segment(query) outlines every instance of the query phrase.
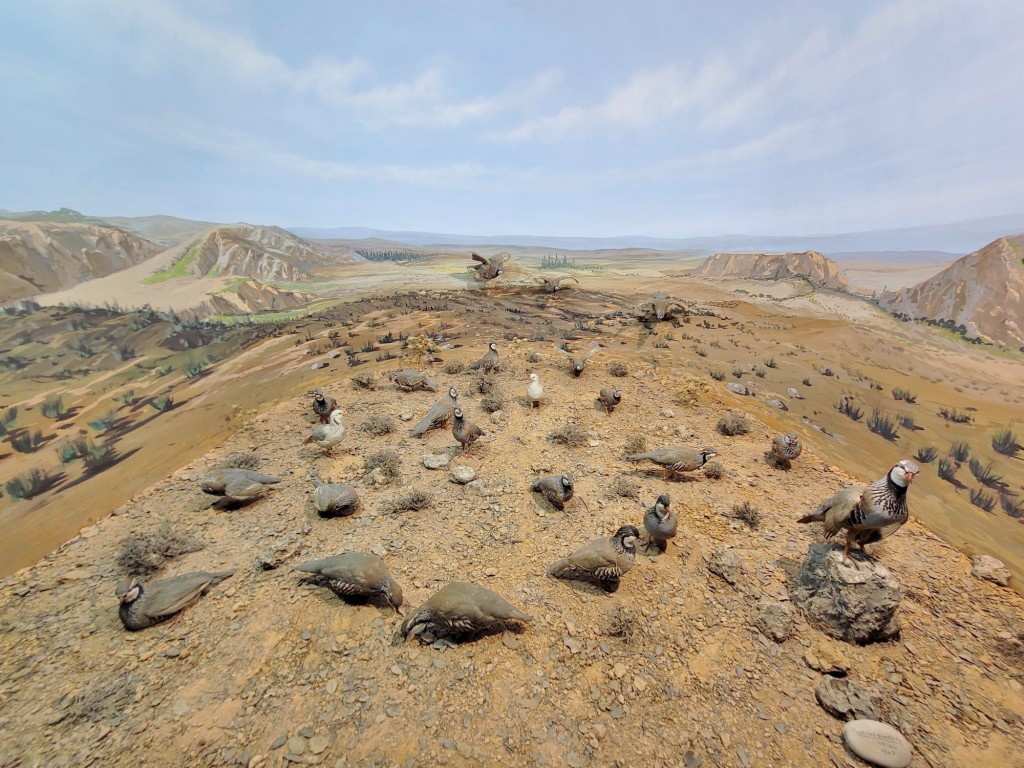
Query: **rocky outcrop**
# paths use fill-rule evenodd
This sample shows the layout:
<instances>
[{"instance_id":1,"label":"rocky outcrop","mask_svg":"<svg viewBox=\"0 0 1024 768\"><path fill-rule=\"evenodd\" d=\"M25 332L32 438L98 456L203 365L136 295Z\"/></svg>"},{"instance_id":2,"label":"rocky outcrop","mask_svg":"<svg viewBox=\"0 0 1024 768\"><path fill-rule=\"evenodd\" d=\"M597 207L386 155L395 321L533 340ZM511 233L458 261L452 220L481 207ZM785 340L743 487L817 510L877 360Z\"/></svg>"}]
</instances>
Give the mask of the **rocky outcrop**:
<instances>
[{"instance_id":1,"label":"rocky outcrop","mask_svg":"<svg viewBox=\"0 0 1024 768\"><path fill-rule=\"evenodd\" d=\"M260 280L295 282L307 278L315 267L336 262L338 258L328 254L317 246L280 228L241 224L213 229L191 245L185 257L188 271L197 277L230 275L255 278Z\"/></svg>"},{"instance_id":2,"label":"rocky outcrop","mask_svg":"<svg viewBox=\"0 0 1024 768\"><path fill-rule=\"evenodd\" d=\"M983 337L1019 347L1024 344L1024 234L997 239L983 248L960 259L938 274L912 287L882 294L878 302L883 309L915 319L925 319L949 325L962 331L967 338Z\"/></svg>"},{"instance_id":3,"label":"rocky outcrop","mask_svg":"<svg viewBox=\"0 0 1024 768\"><path fill-rule=\"evenodd\" d=\"M315 298L312 294L299 291L285 291L256 280L248 280L235 285L230 289L215 294L195 311L202 316L244 314L268 310L284 310L297 309L308 305Z\"/></svg>"},{"instance_id":4,"label":"rocky outcrop","mask_svg":"<svg viewBox=\"0 0 1024 768\"><path fill-rule=\"evenodd\" d=\"M694 277L768 280L805 279L816 287L837 290L846 290L849 284L845 274L836 263L815 250L796 253L717 253L707 259L692 273Z\"/></svg>"},{"instance_id":5,"label":"rocky outcrop","mask_svg":"<svg viewBox=\"0 0 1024 768\"><path fill-rule=\"evenodd\" d=\"M80 222L28 221L0 221L0 302L68 288L82 282L114 273L152 257L160 250L159 246L135 235L112 227Z\"/></svg>"},{"instance_id":6,"label":"rocky outcrop","mask_svg":"<svg viewBox=\"0 0 1024 768\"><path fill-rule=\"evenodd\" d=\"M972 558L972 569L971 573L974 577L990 581L1001 586L1008 586L1011 575L1004 563L996 558L986 555L977 555Z\"/></svg>"},{"instance_id":7,"label":"rocky outcrop","mask_svg":"<svg viewBox=\"0 0 1024 768\"><path fill-rule=\"evenodd\" d=\"M897 615L901 594L900 585L881 562L862 558L844 563L842 550L826 543L810 545L805 561L789 588L792 600L804 614L810 624L826 634L850 643L864 644L886 640L898 635L900 627Z\"/></svg>"}]
</instances>

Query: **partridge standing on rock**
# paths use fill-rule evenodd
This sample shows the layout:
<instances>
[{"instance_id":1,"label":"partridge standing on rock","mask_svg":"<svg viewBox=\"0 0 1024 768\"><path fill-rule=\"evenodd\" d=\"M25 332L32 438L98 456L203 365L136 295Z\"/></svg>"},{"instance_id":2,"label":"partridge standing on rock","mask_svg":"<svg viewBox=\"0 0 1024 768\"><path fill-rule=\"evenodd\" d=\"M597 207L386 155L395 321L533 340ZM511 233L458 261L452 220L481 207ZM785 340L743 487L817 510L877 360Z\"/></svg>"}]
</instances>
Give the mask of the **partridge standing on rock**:
<instances>
[{"instance_id":1,"label":"partridge standing on rock","mask_svg":"<svg viewBox=\"0 0 1024 768\"><path fill-rule=\"evenodd\" d=\"M328 423L331 414L337 407L337 403L334 398L325 396L323 389L317 388L313 393L313 409L322 424Z\"/></svg>"},{"instance_id":2,"label":"partridge standing on rock","mask_svg":"<svg viewBox=\"0 0 1024 768\"><path fill-rule=\"evenodd\" d=\"M457 388L451 387L448 391L448 395L435 403L427 414L413 429L412 435L419 437L429 430L445 425L451 417L457 401Z\"/></svg>"},{"instance_id":3,"label":"partridge standing on rock","mask_svg":"<svg viewBox=\"0 0 1024 768\"><path fill-rule=\"evenodd\" d=\"M432 380L428 378L427 374L407 369L397 371L393 371L388 373L389 380L395 383L398 388L404 391L410 392L422 389L427 391L436 392L436 385Z\"/></svg>"},{"instance_id":4,"label":"partridge standing on rock","mask_svg":"<svg viewBox=\"0 0 1024 768\"><path fill-rule=\"evenodd\" d=\"M465 367L464 372L475 370L480 370L487 373L497 369L499 365L499 356L497 350L497 343L493 341L488 344L488 350L483 357Z\"/></svg>"},{"instance_id":5,"label":"partridge standing on rock","mask_svg":"<svg viewBox=\"0 0 1024 768\"><path fill-rule=\"evenodd\" d=\"M600 344L593 342L588 350L582 356L578 357L574 356L569 350L557 346L557 350L569 357L570 361L572 375L578 378L583 372L586 362L600 350Z\"/></svg>"},{"instance_id":6,"label":"partridge standing on rock","mask_svg":"<svg viewBox=\"0 0 1024 768\"><path fill-rule=\"evenodd\" d=\"M644 546L646 552L653 546L661 553L666 552L668 539L676 537L678 518L674 511L670 507L671 501L667 493L658 497L654 506L650 507L647 511L644 518L644 526L650 537Z\"/></svg>"},{"instance_id":7,"label":"partridge standing on rock","mask_svg":"<svg viewBox=\"0 0 1024 768\"><path fill-rule=\"evenodd\" d=\"M346 552L332 557L312 561L295 566L295 570L316 575L310 581L326 586L340 596L347 597L371 597L382 596L397 613L401 613L400 609L403 603L403 593L401 587L392 577L381 558L371 553L353 552Z\"/></svg>"},{"instance_id":8,"label":"partridge standing on rock","mask_svg":"<svg viewBox=\"0 0 1024 768\"><path fill-rule=\"evenodd\" d=\"M312 442L324 449L329 454L333 453L333 448L342 442L345 432L345 428L342 422L342 413L341 409L335 409L330 416L329 423L315 427L310 435L303 443L308 443Z\"/></svg>"},{"instance_id":9,"label":"partridge standing on rock","mask_svg":"<svg viewBox=\"0 0 1024 768\"><path fill-rule=\"evenodd\" d=\"M621 393L619 389L610 387L608 388L601 388L598 399L605 409L607 414L610 415L614 409L621 401Z\"/></svg>"},{"instance_id":10,"label":"partridge standing on rock","mask_svg":"<svg viewBox=\"0 0 1024 768\"><path fill-rule=\"evenodd\" d=\"M693 471L703 466L710 458L718 455L716 450L712 448L697 450L681 446L659 449L643 453L626 456L626 460L636 462L646 460L667 468L670 473L682 471Z\"/></svg>"},{"instance_id":11,"label":"partridge standing on rock","mask_svg":"<svg viewBox=\"0 0 1024 768\"><path fill-rule=\"evenodd\" d=\"M242 503L251 501L262 495L268 485L279 483L281 478L269 476L256 471L238 468L223 468L212 471L201 480L200 487L203 492L212 495L224 497L226 501L234 503Z\"/></svg>"},{"instance_id":12,"label":"partridge standing on rock","mask_svg":"<svg viewBox=\"0 0 1024 768\"><path fill-rule=\"evenodd\" d=\"M470 634L515 622L532 622L532 617L517 609L503 597L487 589L473 584L456 582L447 585L434 594L402 623L400 633L405 638L420 625L453 634Z\"/></svg>"},{"instance_id":13,"label":"partridge standing on rock","mask_svg":"<svg viewBox=\"0 0 1024 768\"><path fill-rule=\"evenodd\" d=\"M901 460L882 478L870 484L858 484L841 489L833 496L825 501L812 513L798 520L799 523L824 522L826 538L832 538L844 527L847 531L843 557L848 563L850 546L855 543L863 555L867 555L864 548L866 544L876 542L895 532L908 519L907 492L909 485L920 470L918 465L910 460Z\"/></svg>"},{"instance_id":14,"label":"partridge standing on rock","mask_svg":"<svg viewBox=\"0 0 1024 768\"><path fill-rule=\"evenodd\" d=\"M478 440L483 434L482 430L476 425L465 420L461 407L455 406L454 411L453 432L454 436L461 446L464 453L466 453L474 442Z\"/></svg>"},{"instance_id":15,"label":"partridge standing on rock","mask_svg":"<svg viewBox=\"0 0 1024 768\"><path fill-rule=\"evenodd\" d=\"M169 618L198 600L208 589L234 574L233 570L221 572L195 572L172 577L145 584L133 578L118 585L115 592L119 599L119 618L126 629L134 631L144 629Z\"/></svg>"},{"instance_id":16,"label":"partridge standing on rock","mask_svg":"<svg viewBox=\"0 0 1024 768\"><path fill-rule=\"evenodd\" d=\"M531 409L534 407L539 407L544 394L544 390L537 373L529 373L530 380L527 386L527 397L531 404Z\"/></svg>"},{"instance_id":17,"label":"partridge standing on rock","mask_svg":"<svg viewBox=\"0 0 1024 768\"><path fill-rule=\"evenodd\" d=\"M312 500L315 509L322 518L351 516L357 509L360 503L357 492L351 485L336 483L324 483L315 474L312 478L315 488Z\"/></svg>"},{"instance_id":18,"label":"partridge standing on rock","mask_svg":"<svg viewBox=\"0 0 1024 768\"><path fill-rule=\"evenodd\" d=\"M771 450L771 456L778 465L788 467L790 463L801 455L802 449L802 445L797 434L792 433L781 435L777 435L773 440Z\"/></svg>"},{"instance_id":19,"label":"partridge standing on rock","mask_svg":"<svg viewBox=\"0 0 1024 768\"><path fill-rule=\"evenodd\" d=\"M531 490L542 495L554 506L560 510L564 510L565 504L574 496L574 485L571 472L559 475L552 475L539 478L531 484Z\"/></svg>"},{"instance_id":20,"label":"partridge standing on rock","mask_svg":"<svg viewBox=\"0 0 1024 768\"><path fill-rule=\"evenodd\" d=\"M552 565L548 571L549 575L558 578L570 578L591 577L599 580L606 589L613 591L617 589L619 578L633 567L635 560L635 545L640 536L639 530L635 526L627 525L619 528L612 537L595 539Z\"/></svg>"}]
</instances>

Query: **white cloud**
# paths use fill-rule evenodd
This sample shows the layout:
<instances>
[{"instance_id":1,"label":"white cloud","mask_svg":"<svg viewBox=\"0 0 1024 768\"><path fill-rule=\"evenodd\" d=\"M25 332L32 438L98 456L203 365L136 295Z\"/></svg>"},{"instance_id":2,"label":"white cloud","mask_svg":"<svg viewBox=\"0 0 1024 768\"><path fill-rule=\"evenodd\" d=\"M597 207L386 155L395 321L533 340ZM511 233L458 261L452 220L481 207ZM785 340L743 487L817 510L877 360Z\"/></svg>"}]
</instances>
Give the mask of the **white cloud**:
<instances>
[{"instance_id":1,"label":"white cloud","mask_svg":"<svg viewBox=\"0 0 1024 768\"><path fill-rule=\"evenodd\" d=\"M524 82L518 82L496 94L466 99L453 96L441 67L431 65L408 80L389 83L376 83L377 75L371 63L357 55L344 62L327 56L319 56L304 66L294 67L260 47L257 42L230 29L208 25L159 0L144 2L114 1L119 19L134 24L176 51L173 62L194 62L203 80L223 76L241 85L263 89L274 87L312 96L322 105L346 112L348 116L370 127L405 126L455 126L528 105L556 81L556 73L547 70Z\"/></svg>"},{"instance_id":2,"label":"white cloud","mask_svg":"<svg viewBox=\"0 0 1024 768\"><path fill-rule=\"evenodd\" d=\"M603 102L589 106L566 106L553 115L527 121L504 133L496 134L492 138L510 142L518 142L531 139L560 139L570 134L598 131L612 126L645 127L672 117L677 114L712 100L731 84L736 76L733 69L723 57L713 57L696 71L683 71L675 65L667 65L655 70L634 73L625 84L613 90Z\"/></svg>"}]
</instances>

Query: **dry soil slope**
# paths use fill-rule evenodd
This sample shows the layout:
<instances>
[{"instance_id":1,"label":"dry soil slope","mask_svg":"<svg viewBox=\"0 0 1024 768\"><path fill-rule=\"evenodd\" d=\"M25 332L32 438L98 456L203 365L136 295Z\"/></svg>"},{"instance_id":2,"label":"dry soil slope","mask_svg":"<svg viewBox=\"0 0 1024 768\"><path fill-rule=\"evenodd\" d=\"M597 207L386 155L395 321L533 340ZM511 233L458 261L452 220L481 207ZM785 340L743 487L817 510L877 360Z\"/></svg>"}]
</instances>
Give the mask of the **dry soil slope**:
<instances>
[{"instance_id":1,"label":"dry soil slope","mask_svg":"<svg viewBox=\"0 0 1024 768\"><path fill-rule=\"evenodd\" d=\"M921 318L951 321L956 325L965 325L969 339L980 335L1016 347L1024 344L1024 234L997 239L980 250L963 257L938 274L914 286L882 295L879 304L888 310L905 314L915 319Z\"/></svg>"},{"instance_id":2,"label":"dry soil slope","mask_svg":"<svg viewBox=\"0 0 1024 768\"><path fill-rule=\"evenodd\" d=\"M67 288L88 280L108 275L144 261L157 253L160 247L142 238L115 228L80 222L22 221L0 221L0 302Z\"/></svg>"},{"instance_id":3,"label":"dry soil slope","mask_svg":"<svg viewBox=\"0 0 1024 768\"><path fill-rule=\"evenodd\" d=\"M838 265L815 250L795 253L716 253L701 264L693 273L694 277L781 280L796 278L806 278L813 286L835 290L847 289L849 285L846 276Z\"/></svg>"},{"instance_id":4,"label":"dry soil slope","mask_svg":"<svg viewBox=\"0 0 1024 768\"><path fill-rule=\"evenodd\" d=\"M352 390L343 378L327 391L344 400L351 437L333 459L300 442L312 427L303 397L260 416L215 451L143 493L56 553L0 584L0 754L31 765L283 765L286 752L305 765L681 765L688 750L715 766L841 765L840 724L819 707L813 694L820 677L804 659L844 657L852 680L879 690L883 714L914 742L919 765L1014 765L1024 749L1022 671L1010 639L1022 632L1023 600L1013 592L971 579L967 559L913 521L884 545L881 555L904 583L903 641L858 649L830 641L799 620L790 639L778 646L748 627L748 616L760 599L778 599L816 531L793 520L851 478L821 462L810 447L790 472L775 471L762 460L770 433L759 425L748 435L724 439L713 426L728 410L704 384L646 366L619 380L624 403L609 417L593 404L596 389L609 381L601 365L573 380L554 351L537 346L541 361L525 364L526 347L507 352L498 381L506 396L505 418L493 424L470 391L471 377L438 375L439 386L460 385L467 416L488 432L465 462L479 472L476 485L459 486L421 464L420 454L454 451L450 430L433 431L417 442L407 432L438 394ZM324 589L301 585L288 565L346 550L376 551L404 586L407 612L449 580L473 581L499 592L536 618L528 631L490 636L445 652L394 640L400 619L389 609L348 606ZM114 595L118 546L123 537L151 530L163 520L204 540L206 548L172 561L162 575L201 569L237 568L239 573L171 624L130 635L119 626ZM657 560L642 558L613 596L544 576L547 565L593 537L641 519L641 506L667 490L681 515L681 534ZM264 469L284 478L265 499L236 512L211 511L195 480L233 451L260 451ZM650 446L718 444L726 476L669 483L621 459L626 439L643 435ZM364 506L354 517L322 521L310 509L311 468L327 479L357 483ZM526 490L539 472L574 471L579 498L563 513L539 504ZM367 485L362 459L386 447L400 452L401 480L389 488ZM745 564L735 588L708 572L706 561L720 546L732 546ZM419 512L385 513L386 500L412 487L430 489L435 501ZM570 417L589 433L590 445L571 449L546 438ZM540 370L549 401L536 413L521 400L528 371ZM757 531L720 514L742 499L756 503L764 517ZM370 414L394 418L396 432L375 438L357 429ZM639 487L639 500L611 494L611 484L622 475ZM284 560L277 570L253 569L254 557L268 551Z\"/></svg>"},{"instance_id":5,"label":"dry soil slope","mask_svg":"<svg viewBox=\"0 0 1024 768\"><path fill-rule=\"evenodd\" d=\"M312 243L277 227L241 224L217 228L205 234L191 245L186 258L190 259L188 270L197 277L226 275L255 278L260 280L296 282L309 277L317 266L335 263L337 259Z\"/></svg>"}]
</instances>

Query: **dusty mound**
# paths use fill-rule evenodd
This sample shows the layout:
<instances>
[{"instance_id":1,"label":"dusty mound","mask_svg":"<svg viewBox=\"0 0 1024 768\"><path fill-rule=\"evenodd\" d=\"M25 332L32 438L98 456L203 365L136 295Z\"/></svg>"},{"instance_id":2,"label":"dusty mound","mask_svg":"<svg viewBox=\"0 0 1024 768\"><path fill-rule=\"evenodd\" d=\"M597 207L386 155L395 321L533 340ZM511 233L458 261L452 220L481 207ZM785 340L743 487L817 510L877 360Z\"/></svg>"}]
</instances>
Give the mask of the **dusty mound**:
<instances>
[{"instance_id":1,"label":"dusty mound","mask_svg":"<svg viewBox=\"0 0 1024 768\"><path fill-rule=\"evenodd\" d=\"M467 417L487 432L466 458L457 454L450 427L413 440L408 431L439 396L431 392L399 393L377 373L374 388L354 390L346 377L326 388L344 404L348 436L332 458L301 442L313 426L306 397L261 415L214 452L153 487L40 563L3 581L0 593L0 753L16 763L134 765L434 765L815 765L842 764L841 727L814 699L824 669L848 670L848 681L877 690L882 716L908 736L922 765L1012 764L1024 747L1019 640L1023 602L1017 594L970 578L968 560L913 521L875 551L904 587L901 641L858 648L828 639L797 617L787 639L777 644L752 627L760 610L786 601L786 585L818 532L793 520L852 479L823 464L810 447L787 473L762 460L771 432L758 424L747 434L723 438L714 425L730 411L701 380L694 400L690 378L639 364L619 379L623 403L609 416L593 402L607 378L601 365L574 379L551 345L516 344L485 395L475 374L437 376L439 390L456 385ZM388 607L348 604L321 587L302 585L290 566L347 550L381 555L404 590L406 616L446 582L467 581L495 590L535 619L529 627L443 650L395 640L400 618ZM121 628L114 594L122 539L160 532L162 523L191 538L154 578L198 570L238 570L177 620L132 635ZM656 560L641 556L614 594L545 576L546 567L588 540L642 520L643 508L667 492L680 516L680 534ZM231 455L255 450L264 458L260 470L284 479L264 497L241 510L211 510L196 480ZM725 472L719 481L699 472L676 482L621 459L637 437L649 447L715 444ZM321 520L311 508L311 469L328 481L355 483L363 506L353 517ZM571 470L577 495L561 513L527 491L536 476ZM539 371L547 400L536 412L524 400L528 372ZM732 585L708 569L723 547L735 565ZM728 515L744 500L761 510L756 529ZM478 478L465 486L450 481L449 470L468 465ZM412 490L430 495L425 507L400 511ZM397 456L375 462L389 472L367 471L365 460L382 450ZM484 339L457 356L467 362L484 351ZM497 399L504 415L487 414Z\"/></svg>"},{"instance_id":2,"label":"dusty mound","mask_svg":"<svg viewBox=\"0 0 1024 768\"><path fill-rule=\"evenodd\" d=\"M806 278L813 286L837 290L849 288L847 278L837 264L815 250L796 253L716 253L701 264L693 273L694 277L779 280L794 278Z\"/></svg>"},{"instance_id":3,"label":"dusty mound","mask_svg":"<svg viewBox=\"0 0 1024 768\"><path fill-rule=\"evenodd\" d=\"M288 291L250 279L242 281L228 288L213 294L207 302L196 307L197 314L232 315L269 310L283 310L296 309L307 306L314 298L313 294L300 291Z\"/></svg>"},{"instance_id":4,"label":"dusty mound","mask_svg":"<svg viewBox=\"0 0 1024 768\"><path fill-rule=\"evenodd\" d=\"M879 299L880 306L892 312L905 315L913 319L927 319L958 326L967 338L984 337L1015 346L1024 345L1024 234L997 239L983 248L960 259L933 277L912 287L884 294Z\"/></svg>"},{"instance_id":5,"label":"dusty mound","mask_svg":"<svg viewBox=\"0 0 1024 768\"><path fill-rule=\"evenodd\" d=\"M34 221L0 221L0 302L70 287L91 279L111 274L150 258L160 250L159 246L137 236L112 227L80 222Z\"/></svg>"},{"instance_id":6,"label":"dusty mound","mask_svg":"<svg viewBox=\"0 0 1024 768\"><path fill-rule=\"evenodd\" d=\"M215 229L193 243L184 258L189 272L197 277L230 275L242 277L293 282L307 278L316 266L337 261L317 246L280 228L243 224Z\"/></svg>"}]
</instances>

